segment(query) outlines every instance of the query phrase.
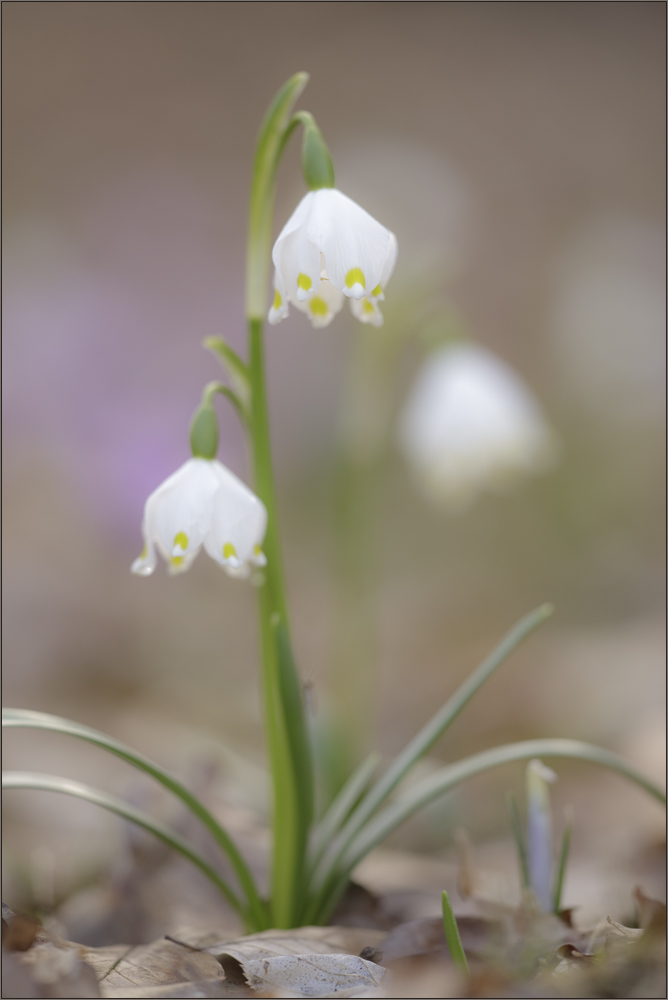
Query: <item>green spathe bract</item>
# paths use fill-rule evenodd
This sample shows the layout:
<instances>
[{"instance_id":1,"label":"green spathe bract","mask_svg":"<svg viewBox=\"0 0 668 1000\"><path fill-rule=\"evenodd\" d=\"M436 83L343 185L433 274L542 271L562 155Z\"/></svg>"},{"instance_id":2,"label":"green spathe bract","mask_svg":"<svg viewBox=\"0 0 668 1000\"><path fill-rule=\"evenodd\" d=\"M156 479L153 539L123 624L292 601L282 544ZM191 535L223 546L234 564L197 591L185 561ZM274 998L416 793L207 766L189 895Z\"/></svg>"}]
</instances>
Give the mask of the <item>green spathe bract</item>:
<instances>
[{"instance_id":1,"label":"green spathe bract","mask_svg":"<svg viewBox=\"0 0 668 1000\"><path fill-rule=\"evenodd\" d=\"M249 931L326 922L347 885L352 870L371 849L419 809L468 778L490 768L534 757L571 757L612 768L665 802L664 793L612 752L573 740L533 740L488 750L444 767L392 801L397 785L432 748L477 691L520 642L549 617L553 609L545 604L521 620L376 781L379 758L373 754L347 781L319 823L313 820L313 760L299 677L292 652L272 464L265 374L263 324L268 282L277 166L289 139L299 124L304 125L303 166L307 185L314 190L335 184L330 155L313 117L307 112L291 112L309 77L299 72L280 88L265 117L257 140L252 177L247 255L246 312L248 327L248 362L243 361L222 338L210 338L204 343L221 359L233 387L215 381L206 385L190 431L193 455L214 459L219 431L212 400L218 392L232 402L248 432L256 492L267 508L268 522L263 548L268 562L257 586L261 637L261 673L266 737L272 784L271 824L273 839L270 900L261 900L250 869L229 834L194 795L164 769L113 738L82 725L42 713L9 708L3 712L3 727L47 729L96 744L152 777L178 797L209 831L232 866L238 885L235 889L187 842L152 817L94 788L54 776L11 772L4 780L4 787L42 789L73 795L110 810L154 833L198 866L236 909ZM446 898L443 911L450 945L457 952L456 925ZM563 867L554 894L558 905Z\"/></svg>"},{"instance_id":2,"label":"green spathe bract","mask_svg":"<svg viewBox=\"0 0 668 1000\"><path fill-rule=\"evenodd\" d=\"M330 153L321 132L314 119L309 113L301 112L297 116L304 126L304 130L302 150L302 168L305 181L310 191L325 188L333 188L335 184L334 169Z\"/></svg>"},{"instance_id":3,"label":"green spathe bract","mask_svg":"<svg viewBox=\"0 0 668 1000\"><path fill-rule=\"evenodd\" d=\"M209 460L215 459L218 448L219 436L217 416L212 406L208 404L204 404L199 407L194 416L190 427L190 444L193 457L199 457Z\"/></svg>"}]
</instances>

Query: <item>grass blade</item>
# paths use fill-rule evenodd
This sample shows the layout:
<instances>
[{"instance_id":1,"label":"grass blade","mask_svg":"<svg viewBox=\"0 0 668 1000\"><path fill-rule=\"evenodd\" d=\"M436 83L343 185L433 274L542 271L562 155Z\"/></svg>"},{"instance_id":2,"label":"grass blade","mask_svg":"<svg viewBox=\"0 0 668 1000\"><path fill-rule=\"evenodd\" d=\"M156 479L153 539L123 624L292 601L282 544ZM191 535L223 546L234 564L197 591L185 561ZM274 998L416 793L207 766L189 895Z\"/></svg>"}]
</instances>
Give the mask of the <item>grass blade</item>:
<instances>
[{"instance_id":1,"label":"grass blade","mask_svg":"<svg viewBox=\"0 0 668 1000\"><path fill-rule=\"evenodd\" d=\"M664 792L632 767L624 758L603 748L577 740L565 739L536 739L495 747L471 756L444 768L418 783L409 791L371 820L348 847L328 885L327 895L321 894L320 903L311 917L317 921L325 920L340 897L354 868L371 850L411 816L433 800L445 794L464 781L497 766L534 757L552 757L569 758L604 766L635 782L665 805L666 799Z\"/></svg>"},{"instance_id":2,"label":"grass blade","mask_svg":"<svg viewBox=\"0 0 668 1000\"><path fill-rule=\"evenodd\" d=\"M527 849L522 828L518 805L515 796L509 793L507 799L512 829L517 849L522 889L528 889L530 884Z\"/></svg>"},{"instance_id":3,"label":"grass blade","mask_svg":"<svg viewBox=\"0 0 668 1000\"><path fill-rule=\"evenodd\" d=\"M7 708L2 711L2 728L29 728L57 732L81 739L108 751L152 777L178 797L209 831L219 846L229 858L247 898L254 925L259 929L265 929L269 924L265 906L259 896L252 874L230 836L201 802L167 771L126 745L94 729L63 718L44 713L27 710Z\"/></svg>"},{"instance_id":4,"label":"grass blade","mask_svg":"<svg viewBox=\"0 0 668 1000\"><path fill-rule=\"evenodd\" d=\"M290 772L294 787L295 828L296 834L294 839L296 896L295 905L298 909L305 892L306 866L308 839L313 820L314 802L314 788L312 748L306 723L302 691L292 653L287 630L282 620L278 619L274 626L276 644L279 686L288 746L291 762Z\"/></svg>"},{"instance_id":5,"label":"grass blade","mask_svg":"<svg viewBox=\"0 0 668 1000\"><path fill-rule=\"evenodd\" d=\"M459 688L455 693L397 757L377 784L368 795L353 818L358 828L392 792L413 766L429 752L466 705L491 675L525 638L553 614L553 605L545 604L521 619L482 664Z\"/></svg>"},{"instance_id":6,"label":"grass blade","mask_svg":"<svg viewBox=\"0 0 668 1000\"><path fill-rule=\"evenodd\" d=\"M555 914L559 915L561 908L561 902L564 882L569 853L572 828L572 823L569 819L566 826L562 837L556 874L553 898L553 910Z\"/></svg>"},{"instance_id":7,"label":"grass blade","mask_svg":"<svg viewBox=\"0 0 668 1000\"><path fill-rule=\"evenodd\" d=\"M345 783L328 808L315 829L311 851L311 867L315 868L327 845L344 823L371 781L375 772L382 758L379 753L373 751Z\"/></svg>"},{"instance_id":8,"label":"grass blade","mask_svg":"<svg viewBox=\"0 0 668 1000\"><path fill-rule=\"evenodd\" d=\"M415 764L427 754L483 684L517 646L535 629L548 619L553 613L553 606L546 603L522 618L509 632L489 656L421 730L393 762L385 773L362 800L347 822L336 844L331 845L313 879L313 889L317 899L337 868L342 857L355 837Z\"/></svg>"},{"instance_id":9,"label":"grass blade","mask_svg":"<svg viewBox=\"0 0 668 1000\"><path fill-rule=\"evenodd\" d=\"M458 971L463 973L468 976L469 972L468 964L461 940L456 919L451 906L447 892L444 890L442 893L442 906L444 931L447 944L455 967Z\"/></svg>"},{"instance_id":10,"label":"grass blade","mask_svg":"<svg viewBox=\"0 0 668 1000\"><path fill-rule=\"evenodd\" d=\"M2 789L26 789L52 791L70 795L100 806L147 830L192 862L213 882L238 913L243 916L244 909L240 901L224 880L201 855L176 833L147 813L134 807L115 797L79 782L51 775L25 772L2 772Z\"/></svg>"}]
</instances>

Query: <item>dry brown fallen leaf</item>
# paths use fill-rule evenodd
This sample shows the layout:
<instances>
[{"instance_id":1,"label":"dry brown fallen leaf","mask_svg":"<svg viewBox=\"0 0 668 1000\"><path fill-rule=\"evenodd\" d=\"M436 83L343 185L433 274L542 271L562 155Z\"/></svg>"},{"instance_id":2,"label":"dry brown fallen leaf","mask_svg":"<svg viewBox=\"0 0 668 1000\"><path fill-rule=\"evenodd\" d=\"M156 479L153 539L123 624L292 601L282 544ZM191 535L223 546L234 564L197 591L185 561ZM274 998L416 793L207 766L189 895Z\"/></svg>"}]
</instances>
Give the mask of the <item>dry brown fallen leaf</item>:
<instances>
[{"instance_id":1,"label":"dry brown fallen leaf","mask_svg":"<svg viewBox=\"0 0 668 1000\"><path fill-rule=\"evenodd\" d=\"M49 934L32 919L16 914L3 904L3 996L21 998L97 998L101 996L95 972L82 959L82 947Z\"/></svg>"},{"instance_id":2,"label":"dry brown fallen leaf","mask_svg":"<svg viewBox=\"0 0 668 1000\"><path fill-rule=\"evenodd\" d=\"M26 951L31 947L42 932L42 926L32 918L14 912L3 902L2 907L2 947L10 951Z\"/></svg>"},{"instance_id":3,"label":"dry brown fallen leaf","mask_svg":"<svg viewBox=\"0 0 668 1000\"><path fill-rule=\"evenodd\" d=\"M374 950L386 934L372 929L304 927L295 931L270 931L226 941L216 934L184 929L173 936L160 939L148 945L88 948L68 942L51 940L41 931L28 951L16 952L16 977L26 980L22 988L26 997L106 997L110 998L193 997L254 997L261 987L265 995L281 995L312 996L348 996L378 985L381 975L374 963L358 958L357 953L365 948ZM307 993L299 992L305 970L310 972L312 981ZM253 992L247 985L248 981L257 988ZM315 964L323 958L320 969Z\"/></svg>"},{"instance_id":4,"label":"dry brown fallen leaf","mask_svg":"<svg viewBox=\"0 0 668 1000\"><path fill-rule=\"evenodd\" d=\"M351 996L379 986L383 971L375 963L357 957L362 950L376 949L385 936L385 932L366 928L328 927L303 927L293 931L271 930L225 942L209 943L206 950L217 958L231 981L239 981L239 971L243 974L243 980L264 996L295 996L300 997Z\"/></svg>"},{"instance_id":5,"label":"dry brown fallen leaf","mask_svg":"<svg viewBox=\"0 0 668 1000\"><path fill-rule=\"evenodd\" d=\"M29 997L58 998L97 998L101 995L94 970L82 960L80 947L69 942L64 942L65 947L59 947L48 941L33 945L29 950L22 952L14 952L13 956L39 989L38 993L24 994Z\"/></svg>"},{"instance_id":6,"label":"dry brown fallen leaf","mask_svg":"<svg viewBox=\"0 0 668 1000\"><path fill-rule=\"evenodd\" d=\"M367 928L343 927L317 927L307 926L292 930L269 930L234 939L209 943L204 946L205 950L224 963L229 956L243 966L245 961L276 957L286 955L343 953L357 955L366 947L377 947L386 936L386 932ZM201 947L198 934L189 935L181 933L173 937L193 947Z\"/></svg>"},{"instance_id":7,"label":"dry brown fallen leaf","mask_svg":"<svg viewBox=\"0 0 668 1000\"><path fill-rule=\"evenodd\" d=\"M345 954L280 955L273 958L249 960L245 965L245 975L250 986L261 996L271 996L309 998L376 996L386 970L380 966L356 956Z\"/></svg>"},{"instance_id":8,"label":"dry brown fallen leaf","mask_svg":"<svg viewBox=\"0 0 668 1000\"><path fill-rule=\"evenodd\" d=\"M224 972L219 962L211 954L162 938L148 945L141 945L123 949L123 953L105 970L98 965L100 949L85 949L84 958L89 964L96 964L100 980L101 996L106 997L128 997L164 995L164 987L183 987L188 984L203 982L221 983L224 978ZM159 988L159 993L146 991L154 991Z\"/></svg>"},{"instance_id":9,"label":"dry brown fallen leaf","mask_svg":"<svg viewBox=\"0 0 668 1000\"><path fill-rule=\"evenodd\" d=\"M384 932L354 928L325 928L307 927L292 931L272 930L227 941L216 939L215 935L184 929L170 938L130 949L110 971L104 972L100 985L103 997L210 996L251 996L262 990L264 995L281 995L280 991L291 990L295 996L350 996L353 988L355 992L377 985L381 978L371 963L365 963L354 954L365 947L374 947L383 939ZM321 977L328 973L330 978L317 981L318 971L312 962L323 956L336 958L339 962L325 963L320 970ZM311 974L310 993L301 991L305 970ZM99 949L86 949L86 961L98 961ZM354 959L357 978L353 982L347 965ZM246 981L254 987L255 992L238 990ZM163 986L175 986L180 992L166 993ZM195 992L182 992L189 984L198 988ZM221 987L215 994L216 978Z\"/></svg>"}]
</instances>

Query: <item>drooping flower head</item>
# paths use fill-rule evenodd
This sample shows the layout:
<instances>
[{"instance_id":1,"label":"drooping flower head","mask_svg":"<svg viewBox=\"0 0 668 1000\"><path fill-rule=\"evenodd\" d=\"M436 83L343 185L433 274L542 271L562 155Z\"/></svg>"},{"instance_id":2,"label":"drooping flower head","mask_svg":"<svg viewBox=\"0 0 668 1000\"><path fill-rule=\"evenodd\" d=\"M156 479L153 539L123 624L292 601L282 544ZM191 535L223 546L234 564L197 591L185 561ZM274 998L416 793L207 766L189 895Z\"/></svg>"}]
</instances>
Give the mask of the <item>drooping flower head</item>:
<instances>
[{"instance_id":1,"label":"drooping flower head","mask_svg":"<svg viewBox=\"0 0 668 1000\"><path fill-rule=\"evenodd\" d=\"M302 164L305 181L310 190L302 199L279 235L272 252L274 267L274 298L268 317L270 323L275 324L287 317L290 303L306 314L315 328L327 326L342 307L345 297L349 298L353 314L363 322L379 326L384 320L378 306L396 261L397 245L396 236L335 187L334 170L330 155L319 128L310 113L300 112L295 116L304 126Z\"/></svg>"},{"instance_id":2,"label":"drooping flower head","mask_svg":"<svg viewBox=\"0 0 668 1000\"><path fill-rule=\"evenodd\" d=\"M384 288L392 273L396 259L397 243L395 236L368 213L334 186L334 171L330 155L321 133L311 115L303 111L295 116L305 125L302 158L304 177L310 190L302 199L281 232L273 248L272 257L275 269L273 302L267 319L274 325L287 317L290 303L307 314L314 328L326 326L341 309L345 297L349 298L352 312L360 321L380 326L384 320L377 304L384 299Z\"/></svg>"},{"instance_id":3,"label":"drooping flower head","mask_svg":"<svg viewBox=\"0 0 668 1000\"><path fill-rule=\"evenodd\" d=\"M246 485L216 459L193 457L187 461L149 496L146 502L142 527L144 550L132 565L132 572L141 575L149 575L156 569L158 551L164 557L171 574L187 571L203 544L208 554L231 576L248 577L252 567L267 564L261 549L267 523L267 514L264 505Z\"/></svg>"},{"instance_id":4,"label":"drooping flower head","mask_svg":"<svg viewBox=\"0 0 668 1000\"><path fill-rule=\"evenodd\" d=\"M397 255L397 241L395 236L358 205L335 188L321 188L305 195L283 228L274 246L272 257L276 270L274 278L274 302L269 314L269 323L277 323L288 314L288 301L307 315L315 327L326 326L343 306L344 298L349 298L353 314L363 322L379 326L383 319L377 304L384 298L383 291L392 273Z\"/></svg>"},{"instance_id":5,"label":"drooping flower head","mask_svg":"<svg viewBox=\"0 0 668 1000\"><path fill-rule=\"evenodd\" d=\"M549 467L557 451L555 438L531 392L511 368L492 353L474 344L461 343L440 348L426 361L410 393L399 423L399 444L426 495L435 502L454 509L466 507L482 490L503 488L522 474L539 472Z\"/></svg>"},{"instance_id":6,"label":"drooping flower head","mask_svg":"<svg viewBox=\"0 0 668 1000\"><path fill-rule=\"evenodd\" d=\"M380 325L383 319L378 306L395 264L397 249L396 237L352 200L335 188L320 188L306 194L281 232L274 246L272 257L275 268L273 305L269 313L269 323L277 323L288 315L288 302L307 314L315 327L325 327L342 307L345 297L349 298L354 315L363 322Z\"/></svg>"}]
</instances>

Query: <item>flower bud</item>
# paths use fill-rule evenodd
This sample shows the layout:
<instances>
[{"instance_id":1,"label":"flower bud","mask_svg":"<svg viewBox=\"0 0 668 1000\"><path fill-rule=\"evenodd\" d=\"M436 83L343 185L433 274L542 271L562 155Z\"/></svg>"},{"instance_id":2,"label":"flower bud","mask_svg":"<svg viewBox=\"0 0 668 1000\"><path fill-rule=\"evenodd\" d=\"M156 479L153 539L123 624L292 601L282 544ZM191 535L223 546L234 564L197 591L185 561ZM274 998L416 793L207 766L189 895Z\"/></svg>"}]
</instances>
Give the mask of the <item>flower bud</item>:
<instances>
[{"instance_id":1,"label":"flower bud","mask_svg":"<svg viewBox=\"0 0 668 1000\"><path fill-rule=\"evenodd\" d=\"M550 804L549 785L557 780L557 775L539 760L535 759L528 764L526 772L527 802L527 853L530 885L541 908L548 913L552 907L552 882L554 861L553 852L552 824Z\"/></svg>"}]
</instances>

